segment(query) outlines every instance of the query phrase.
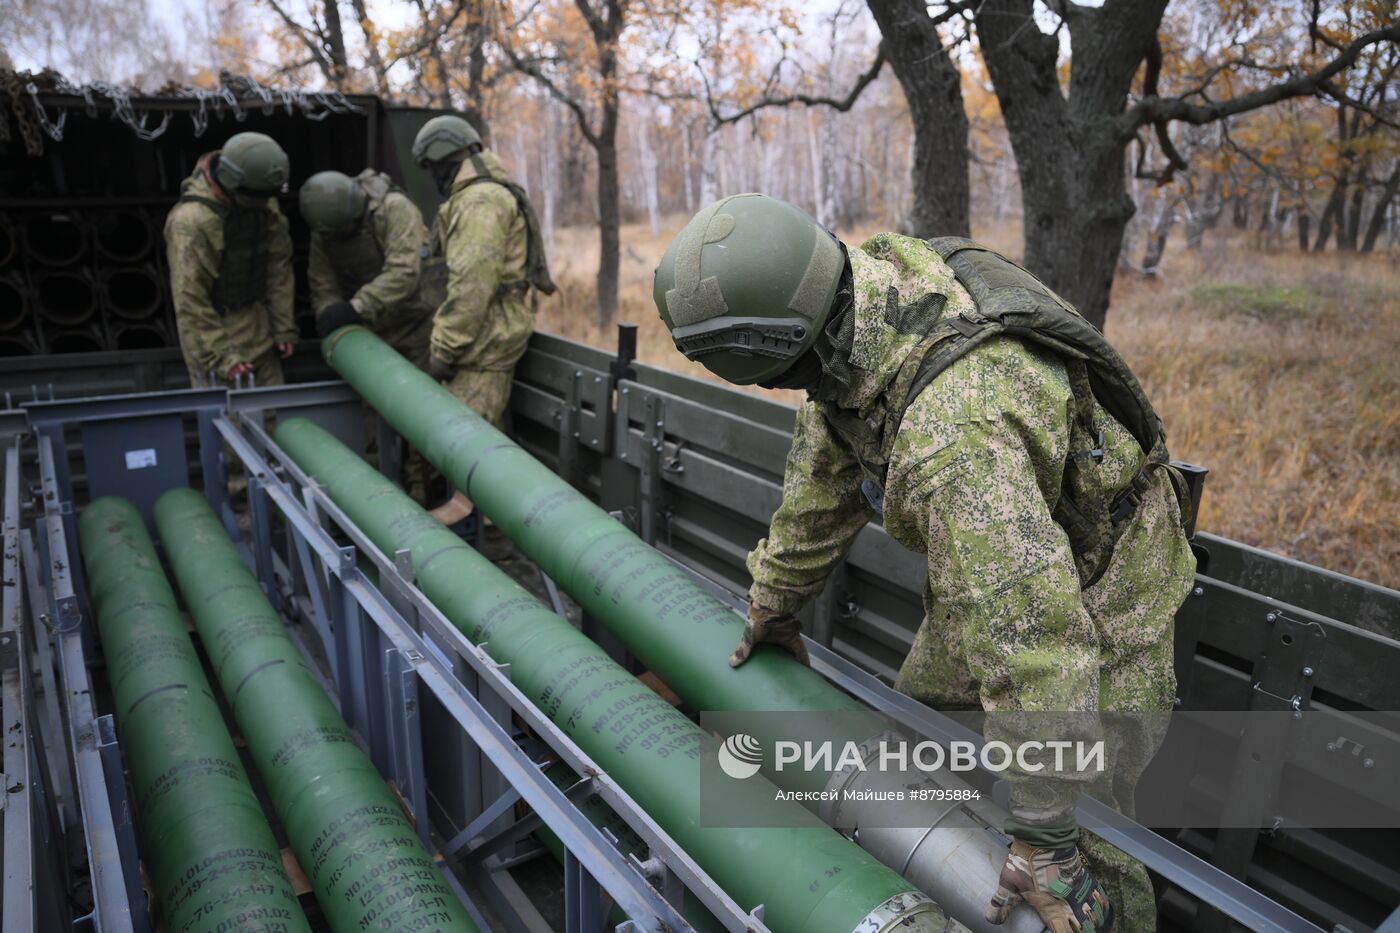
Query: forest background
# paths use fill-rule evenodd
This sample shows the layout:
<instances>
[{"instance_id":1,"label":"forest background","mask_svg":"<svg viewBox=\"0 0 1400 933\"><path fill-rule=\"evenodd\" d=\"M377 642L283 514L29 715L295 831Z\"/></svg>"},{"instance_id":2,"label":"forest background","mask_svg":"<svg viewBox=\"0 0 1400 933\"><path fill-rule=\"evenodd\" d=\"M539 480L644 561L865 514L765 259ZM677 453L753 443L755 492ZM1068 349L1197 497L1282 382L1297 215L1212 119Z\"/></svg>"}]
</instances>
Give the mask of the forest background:
<instances>
[{"instance_id":1,"label":"forest background","mask_svg":"<svg viewBox=\"0 0 1400 933\"><path fill-rule=\"evenodd\" d=\"M214 87L228 73L276 86L365 92L464 113L530 191L547 233L560 293L542 303L540 329L608 347L616 321L640 324L643 360L703 376L673 350L650 300L651 269L686 217L718 195L755 190L794 201L853 244L881 229L920 235L970 234L1018 258L1100 324L1138 372L1168 425L1173 455L1211 468L1200 520L1202 528L1396 588L1400 580L1400 0L975 0L823 0L811 4L765 0L20 0L0 6L0 51L24 71L50 67L77 81L107 80L152 90L168 84Z\"/></svg>"}]
</instances>

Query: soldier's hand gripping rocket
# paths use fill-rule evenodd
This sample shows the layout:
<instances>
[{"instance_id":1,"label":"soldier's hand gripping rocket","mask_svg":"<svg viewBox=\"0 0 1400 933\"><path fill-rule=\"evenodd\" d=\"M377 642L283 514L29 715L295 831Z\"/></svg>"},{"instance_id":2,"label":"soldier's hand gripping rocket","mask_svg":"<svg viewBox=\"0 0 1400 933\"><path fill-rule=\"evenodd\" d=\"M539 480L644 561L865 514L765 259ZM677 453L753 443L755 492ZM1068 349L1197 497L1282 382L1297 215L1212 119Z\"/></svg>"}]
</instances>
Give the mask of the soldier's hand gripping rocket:
<instances>
[{"instance_id":1,"label":"soldier's hand gripping rocket","mask_svg":"<svg viewBox=\"0 0 1400 933\"><path fill-rule=\"evenodd\" d=\"M1018 900L1023 900L1036 911L1051 933L1111 933L1114 926L1114 909L1103 886L1085 864L1074 844L1058 848L1038 848L1018 839L1013 842L1000 874L998 888L985 913L986 920L997 925L1004 923Z\"/></svg>"},{"instance_id":2,"label":"soldier's hand gripping rocket","mask_svg":"<svg viewBox=\"0 0 1400 933\"><path fill-rule=\"evenodd\" d=\"M770 610L756 604L751 603L744 631L739 645L729 659L730 666L737 668L747 660L756 645L766 642L774 644L788 651L802 664L810 665L808 654L802 640L800 622L795 616Z\"/></svg>"}]
</instances>

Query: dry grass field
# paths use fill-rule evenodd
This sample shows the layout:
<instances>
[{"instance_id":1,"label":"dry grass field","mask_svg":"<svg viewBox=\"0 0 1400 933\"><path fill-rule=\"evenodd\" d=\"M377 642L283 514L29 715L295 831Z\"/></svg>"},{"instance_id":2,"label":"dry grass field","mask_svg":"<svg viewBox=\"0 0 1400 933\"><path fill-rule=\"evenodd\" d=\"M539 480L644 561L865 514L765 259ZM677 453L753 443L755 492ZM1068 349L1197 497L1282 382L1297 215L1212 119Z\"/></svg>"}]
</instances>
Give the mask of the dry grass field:
<instances>
[{"instance_id":1,"label":"dry grass field","mask_svg":"<svg viewBox=\"0 0 1400 933\"><path fill-rule=\"evenodd\" d=\"M1138 373L1168 426L1173 456L1211 468L1200 518L1200 528L1361 578L1400 588L1400 257L1393 252L1365 257L1256 250L1248 236L1225 231L1209 236L1201 251L1169 250L1163 279L1144 281L1131 272L1119 275L1109 316L1108 335ZM559 230L550 256L561 291L542 306L539 329L604 347L615 345L614 331L595 326L592 282L598 248L593 230ZM651 271L681 221L654 237L645 226L624 227L620 320L639 324L639 355L643 361L695 375L709 375L676 353L650 302ZM979 235L1015 256L1019 233L1009 228ZM800 393L774 392L767 394L794 405ZM846 231L846 242L856 242L869 231Z\"/></svg>"}]
</instances>

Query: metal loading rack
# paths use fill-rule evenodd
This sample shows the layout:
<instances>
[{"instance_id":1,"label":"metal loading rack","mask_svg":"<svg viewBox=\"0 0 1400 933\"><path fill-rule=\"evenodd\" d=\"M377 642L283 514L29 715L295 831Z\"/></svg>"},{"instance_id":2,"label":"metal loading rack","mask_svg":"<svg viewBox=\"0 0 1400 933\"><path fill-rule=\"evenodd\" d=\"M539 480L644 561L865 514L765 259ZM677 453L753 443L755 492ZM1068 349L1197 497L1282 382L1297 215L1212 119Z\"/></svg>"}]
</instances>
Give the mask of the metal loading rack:
<instances>
[{"instance_id":1,"label":"metal loading rack","mask_svg":"<svg viewBox=\"0 0 1400 933\"><path fill-rule=\"evenodd\" d=\"M689 897L734 930L767 930L719 889L669 837L510 683L508 671L466 640L412 585L393 556L379 553L321 492L280 456L259 424L267 410L307 415L356 446L363 446L359 400L342 384L237 392L194 390L28 406L39 492L33 531L6 519L6 577L22 560L38 579L41 598L22 610L6 588L6 627L40 640L51 629L57 654L55 683L6 691L5 715L22 714L31 757L46 748L66 773L49 782L31 771L5 817L6 882L33 893L33 902L5 897L4 929L150 930L121 753L111 715L105 714L81 562L76 555L73 474L86 476L85 498L121 494L146 511L161 491L186 485L185 427L197 432L204 476L227 476L229 467L247 478L246 541L221 481L205 490L270 598L291 624L289 630L380 771L396 791L419 834L482 929L544 930L550 928L510 870L547 853L536 835L547 831L563 845L563 916L567 930L602 930L604 896L644 928L690 929L678 906ZM646 845L643 852L622 852L610 830L589 821L600 800ZM22 512L21 447L17 441L7 448L7 516ZM36 833L61 840L65 833L84 850L51 871ZM559 761L583 778L558 787L540 765ZM82 434L81 464L56 456L71 429ZM67 749L38 727L41 720L68 723ZM90 891L90 908L69 909L69 889ZM67 815L44 820L39 810L57 798ZM138 451L152 466L128 469L126 452ZM6 759L6 776L25 774ZM47 709L60 696L66 709ZM44 670L42 652L31 664Z\"/></svg>"},{"instance_id":2,"label":"metal loading rack","mask_svg":"<svg viewBox=\"0 0 1400 933\"><path fill-rule=\"evenodd\" d=\"M58 866L9 858L14 804L5 808L6 882L27 872L35 879L32 911L65 911L70 890L91 890L91 913L76 920L87 928L139 929L140 890L119 747L102 699L74 532L74 512L97 495L118 491L147 506L163 488L231 471L246 477L246 526L241 526L218 481L205 490L308 658L318 661L328 691L465 896L501 929L542 929L528 867L544 861L534 833L545 828L564 842L563 901L568 930L612 927L601 911L604 890L643 928L686 929L678 905L704 904L729 930L762 929L761 912L745 913L613 781L510 683L509 672L459 633L418 591L404 553L385 554L269 439L263 413L308 416L354 449L364 449L359 397L340 382L241 391L197 390L97 399L28 402L0 424L32 431L28 441L7 444L7 477L17 477L5 549L33 579L18 615L35 661L20 703L35 766L24 789L30 838L76 839L82 850ZM618 355L539 335L516 375L511 435L737 609L746 583L741 562L776 508L791 409L635 363L624 340ZM1396 710L1400 594L1201 534L1207 563L1179 617L1177 662L1183 708L1251 709L1296 696L1302 709ZM1400 871L1394 830L1158 833L1121 827L1103 832L1170 883L1162 908L1162 929L1367 930L1400 926ZM963 737L952 721L888 688L919 622L922 563L871 526L808 618L815 668L842 690L933 737ZM1370 764L1297 739L1274 749L1269 768L1298 767L1380 797L1392 783L1399 745L1391 733L1368 737ZM1239 770L1227 759L1217 780L1225 793L1252 793L1268 806L1267 768ZM637 852L588 820L597 796L650 850ZM581 628L626 663L626 651L596 620L584 617ZM585 778L560 789L538 766L557 759ZM155 466L127 469L127 452L155 451ZM397 444L380 442L382 471L394 476ZM1087 826L1102 816L1089 804L1080 813ZM49 723L67 723L68 749ZM56 663L46 667L40 652L51 642ZM8 887L3 928L12 929ZM6 728L13 708L6 679Z\"/></svg>"},{"instance_id":3,"label":"metal loading rack","mask_svg":"<svg viewBox=\"0 0 1400 933\"><path fill-rule=\"evenodd\" d=\"M743 559L765 532L779 499L795 411L764 398L640 363L635 358L635 334L623 325L615 354L538 334L517 371L510 432L527 450L633 527L642 538L741 607L749 581ZM1278 775L1287 767L1306 770L1322 794L1356 793L1383 809L1395 777L1379 773L1400 763L1400 723L1379 732L1348 723L1346 732L1363 737L1342 748L1323 736L1293 734L1251 756L1250 737L1220 736L1218 766L1201 781L1203 796L1247 798L1271 813L1278 828L1264 832L1185 830L1160 834L1141 829L1112 839L1169 882L1161 907L1162 929L1229 929L1225 916L1251 929L1400 930L1400 830L1316 830L1287 827L1287 814L1273 798ZM1400 593L1203 532L1195 540L1199 565L1196 586L1177 616L1176 646L1179 710L1270 710L1284 707L1328 711L1345 723L1348 712L1400 710ZM923 562L874 524L867 526L804 618L818 668L846 691L933 736L959 727L889 688L922 619Z\"/></svg>"}]
</instances>

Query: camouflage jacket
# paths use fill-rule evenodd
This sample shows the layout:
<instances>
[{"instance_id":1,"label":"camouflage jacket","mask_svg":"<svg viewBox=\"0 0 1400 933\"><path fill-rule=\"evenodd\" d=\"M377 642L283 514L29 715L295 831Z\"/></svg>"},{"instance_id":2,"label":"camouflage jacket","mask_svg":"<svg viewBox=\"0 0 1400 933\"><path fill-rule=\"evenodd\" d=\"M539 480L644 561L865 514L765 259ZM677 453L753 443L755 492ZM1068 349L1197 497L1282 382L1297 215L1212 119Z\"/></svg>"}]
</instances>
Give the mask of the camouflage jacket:
<instances>
[{"instance_id":1,"label":"camouflage jacket","mask_svg":"<svg viewBox=\"0 0 1400 933\"><path fill-rule=\"evenodd\" d=\"M429 236L417 206L402 192L393 188L389 177L368 168L356 178L367 196L366 214L356 231L341 237L311 233L308 272L312 305L317 311L337 301L348 301L378 335L406 355L415 356L426 346L436 303L421 272L429 250Z\"/></svg>"},{"instance_id":2,"label":"camouflage jacket","mask_svg":"<svg viewBox=\"0 0 1400 933\"><path fill-rule=\"evenodd\" d=\"M431 354L464 369L503 371L512 369L523 354L534 327L534 308L526 296L525 266L528 243L527 227L512 193L503 186L487 182L472 182L479 177L472 160L463 162L446 201L439 208L437 224L437 252L446 262L446 295L434 318L431 340ZM507 177L499 160L489 149L478 156L494 178Z\"/></svg>"},{"instance_id":3,"label":"camouflage jacket","mask_svg":"<svg viewBox=\"0 0 1400 933\"><path fill-rule=\"evenodd\" d=\"M964 645L985 707L1090 710L1098 706L1097 661L1117 641L1132 641L1135 618L1167 619L1184 596L1195 567L1165 475L1108 554L1076 555L1051 513L1060 493L1071 447L1073 396L1065 365L1053 354L1009 336L988 340L946 369L905 408L890 450L884 502L884 527L901 545L927 556L928 620L955 620L964 637L986 639L985 645ZM813 598L874 512L860 489L863 472L851 447L830 424L818 402L802 404L786 469L782 502L764 539L749 556L752 601L775 611L796 611ZM939 256L917 239L882 233L849 253L855 288L849 386L834 404L863 417L905 402L884 395L921 335L899 333L891 324L896 308L942 295L944 318L969 308L973 300ZM1130 433L1096 403L1095 421L1105 430L1100 474L1107 488L1120 489L1132 479L1145 455ZM901 672L900 689L928 700L944 685L919 683L918 645ZM1152 684L1149 707L1157 708L1162 684ZM1090 606L1109 607L1103 619L1094 618Z\"/></svg>"},{"instance_id":4,"label":"camouflage jacket","mask_svg":"<svg viewBox=\"0 0 1400 933\"><path fill-rule=\"evenodd\" d=\"M199 377L213 371L223 378L236 363L250 362L279 343L295 342L297 333L293 318L294 275L289 227L273 197L261 209L269 212L265 300L220 314L214 308L212 294L223 248L223 219L208 206L195 202L178 203L169 213L164 230L173 299L182 352L192 375ZM181 194L217 201L228 201L211 182L207 169L214 152L201 157L193 174L181 186Z\"/></svg>"}]
</instances>

